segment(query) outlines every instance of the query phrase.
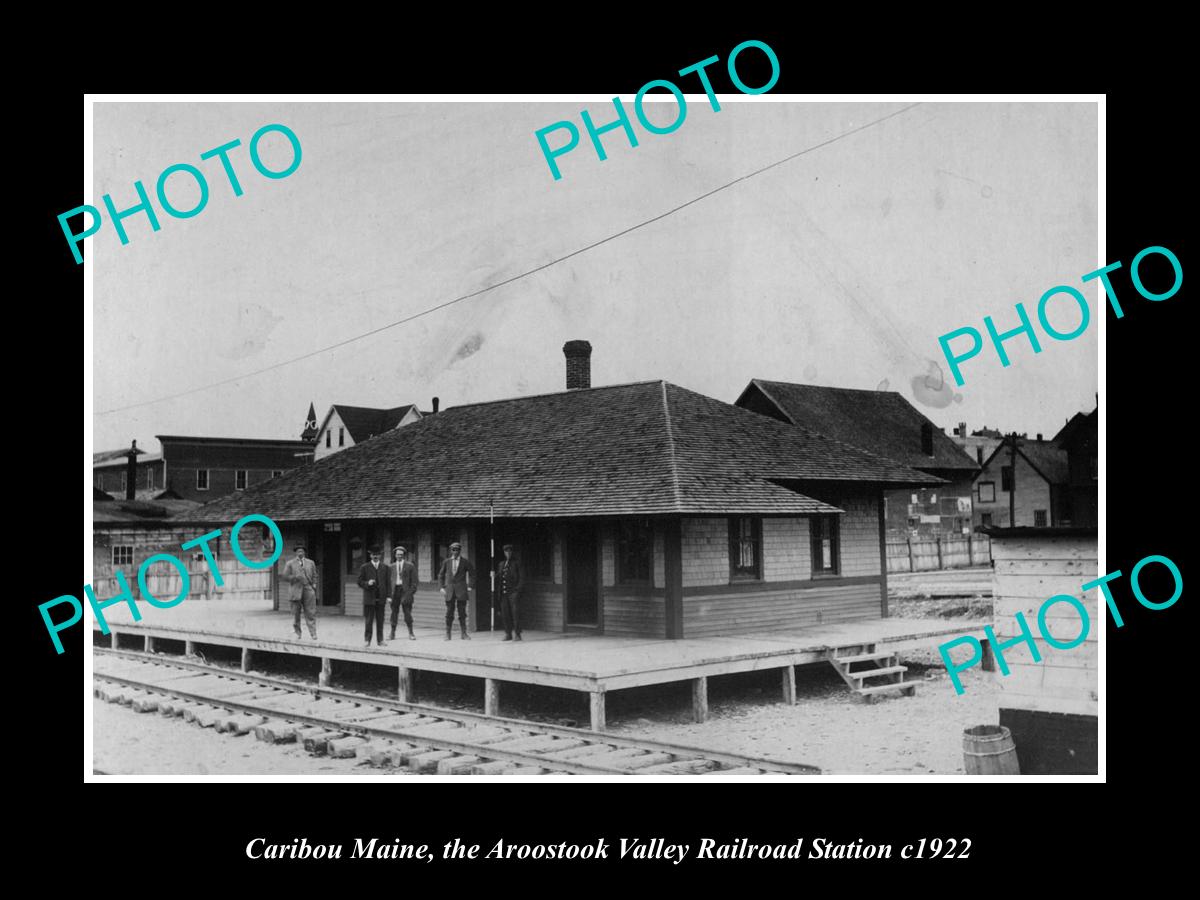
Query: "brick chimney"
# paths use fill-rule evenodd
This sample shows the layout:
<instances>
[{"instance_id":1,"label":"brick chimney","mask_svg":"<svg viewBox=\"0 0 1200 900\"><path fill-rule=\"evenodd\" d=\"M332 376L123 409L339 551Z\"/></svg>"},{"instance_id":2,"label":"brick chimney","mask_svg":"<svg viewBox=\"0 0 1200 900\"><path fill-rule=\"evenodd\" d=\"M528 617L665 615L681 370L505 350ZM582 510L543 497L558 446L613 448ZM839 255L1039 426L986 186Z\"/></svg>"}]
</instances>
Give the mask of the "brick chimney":
<instances>
[{"instance_id":1,"label":"brick chimney","mask_svg":"<svg viewBox=\"0 0 1200 900\"><path fill-rule=\"evenodd\" d=\"M137 475L137 456L140 452L137 447L136 440L133 440L131 447L127 454L126 485L125 500L134 500L136 495Z\"/></svg>"},{"instance_id":2,"label":"brick chimney","mask_svg":"<svg viewBox=\"0 0 1200 900\"><path fill-rule=\"evenodd\" d=\"M585 389L590 387L590 358L593 348L587 340L572 340L563 345L563 351L566 358L566 386L568 390Z\"/></svg>"},{"instance_id":3,"label":"brick chimney","mask_svg":"<svg viewBox=\"0 0 1200 900\"><path fill-rule=\"evenodd\" d=\"M967 437L967 422L960 422L957 431L958 435L963 438Z\"/></svg>"},{"instance_id":4,"label":"brick chimney","mask_svg":"<svg viewBox=\"0 0 1200 900\"><path fill-rule=\"evenodd\" d=\"M439 397L432 397L432 414L437 414L439 410L440 401Z\"/></svg>"}]
</instances>

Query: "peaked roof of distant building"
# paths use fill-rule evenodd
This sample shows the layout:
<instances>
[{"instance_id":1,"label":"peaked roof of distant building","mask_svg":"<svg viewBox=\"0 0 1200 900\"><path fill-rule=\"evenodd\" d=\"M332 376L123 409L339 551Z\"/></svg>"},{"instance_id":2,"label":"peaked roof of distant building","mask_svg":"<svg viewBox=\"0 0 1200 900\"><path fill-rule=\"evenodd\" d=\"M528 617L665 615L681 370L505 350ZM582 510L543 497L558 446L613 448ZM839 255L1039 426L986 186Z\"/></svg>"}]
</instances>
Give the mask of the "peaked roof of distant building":
<instances>
[{"instance_id":1,"label":"peaked roof of distant building","mask_svg":"<svg viewBox=\"0 0 1200 900\"><path fill-rule=\"evenodd\" d=\"M336 412L356 444L395 428L408 412L414 408L414 404L407 404L389 409L370 408L333 404L319 430L323 430L327 426L332 413Z\"/></svg>"},{"instance_id":2,"label":"peaked roof of distant building","mask_svg":"<svg viewBox=\"0 0 1200 900\"><path fill-rule=\"evenodd\" d=\"M255 512L280 521L343 518L483 517L493 503L496 516L533 517L678 514L804 514L840 511L784 485L804 481L845 481L895 485L941 484L941 480L853 447L659 380L525 397L454 407L378 436L242 492L210 502L192 515L199 521L224 521Z\"/></svg>"},{"instance_id":3,"label":"peaked roof of distant building","mask_svg":"<svg viewBox=\"0 0 1200 900\"><path fill-rule=\"evenodd\" d=\"M112 456L111 452L93 454L93 467L98 468L123 470L128 464L128 450L120 452L119 456ZM137 465L141 466L162 460L162 456L158 453L152 454L139 450L136 458ZM97 457L105 457L98 460Z\"/></svg>"},{"instance_id":4,"label":"peaked roof of distant building","mask_svg":"<svg viewBox=\"0 0 1200 900\"><path fill-rule=\"evenodd\" d=\"M95 524L112 523L138 523L167 525L168 520L186 517L200 505L198 502L178 499L135 500L131 501L116 499L100 500L94 496L93 509L93 520Z\"/></svg>"},{"instance_id":5,"label":"peaked roof of distant building","mask_svg":"<svg viewBox=\"0 0 1200 900\"><path fill-rule=\"evenodd\" d=\"M1098 425L1098 407L1090 413L1077 412L1052 439L1055 444L1063 447L1075 440L1090 427L1094 432Z\"/></svg>"},{"instance_id":6,"label":"peaked roof of distant building","mask_svg":"<svg viewBox=\"0 0 1200 900\"><path fill-rule=\"evenodd\" d=\"M1030 441L1026 439L1018 439L1017 452L1051 485L1066 485L1069 480L1068 456L1065 450L1052 441ZM983 468L988 467L997 456L1009 452L1008 443L1004 442L997 446L983 464ZM1000 464L1007 460L1006 455Z\"/></svg>"},{"instance_id":7,"label":"peaked roof of distant building","mask_svg":"<svg viewBox=\"0 0 1200 900\"><path fill-rule=\"evenodd\" d=\"M753 379L738 399L739 404L756 388L791 422L832 438L921 470L941 469L975 471L979 466L962 448L907 401L898 392L840 388ZM933 456L922 453L921 429L926 422L932 429Z\"/></svg>"}]
</instances>

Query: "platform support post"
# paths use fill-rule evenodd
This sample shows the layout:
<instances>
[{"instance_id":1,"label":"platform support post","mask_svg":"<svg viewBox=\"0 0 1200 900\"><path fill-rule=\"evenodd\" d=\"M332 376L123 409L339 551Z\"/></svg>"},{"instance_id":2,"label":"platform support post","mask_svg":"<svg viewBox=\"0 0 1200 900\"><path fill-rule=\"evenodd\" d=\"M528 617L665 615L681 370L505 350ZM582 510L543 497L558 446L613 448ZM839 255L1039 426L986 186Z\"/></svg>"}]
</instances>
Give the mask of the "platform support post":
<instances>
[{"instance_id":1,"label":"platform support post","mask_svg":"<svg viewBox=\"0 0 1200 900\"><path fill-rule=\"evenodd\" d=\"M145 638L144 647L144 651L147 653L153 653L154 649L154 637L147 635Z\"/></svg>"},{"instance_id":2,"label":"platform support post","mask_svg":"<svg viewBox=\"0 0 1200 900\"><path fill-rule=\"evenodd\" d=\"M994 652L990 641L985 638L981 640L982 656L981 667L983 671L992 672L996 671L996 666Z\"/></svg>"},{"instance_id":3,"label":"platform support post","mask_svg":"<svg viewBox=\"0 0 1200 900\"><path fill-rule=\"evenodd\" d=\"M589 692L590 704L590 726L592 731L601 732L605 731L606 725L605 693L602 689Z\"/></svg>"},{"instance_id":4,"label":"platform support post","mask_svg":"<svg viewBox=\"0 0 1200 900\"><path fill-rule=\"evenodd\" d=\"M246 672L250 671L251 661L251 650L248 648L242 648L241 657L241 671Z\"/></svg>"},{"instance_id":5,"label":"platform support post","mask_svg":"<svg viewBox=\"0 0 1200 900\"><path fill-rule=\"evenodd\" d=\"M408 703L414 701L414 694L413 671L407 668L402 666L398 670L398 701Z\"/></svg>"},{"instance_id":6,"label":"platform support post","mask_svg":"<svg viewBox=\"0 0 1200 900\"><path fill-rule=\"evenodd\" d=\"M114 629L110 627L109 635L110 639L110 648L115 650L119 649L118 632Z\"/></svg>"},{"instance_id":7,"label":"platform support post","mask_svg":"<svg viewBox=\"0 0 1200 900\"><path fill-rule=\"evenodd\" d=\"M706 722L708 715L707 676L701 676L692 680L693 717L695 722L701 723Z\"/></svg>"},{"instance_id":8,"label":"platform support post","mask_svg":"<svg viewBox=\"0 0 1200 900\"><path fill-rule=\"evenodd\" d=\"M790 705L796 704L796 693L795 670L793 665L788 665L781 670L782 676L782 685L783 703Z\"/></svg>"},{"instance_id":9,"label":"platform support post","mask_svg":"<svg viewBox=\"0 0 1200 900\"><path fill-rule=\"evenodd\" d=\"M331 663L331 659L324 656L321 660L321 670L318 683L320 687L325 687L329 686L330 682L332 668Z\"/></svg>"},{"instance_id":10,"label":"platform support post","mask_svg":"<svg viewBox=\"0 0 1200 900\"><path fill-rule=\"evenodd\" d=\"M185 640L185 655L191 657L189 656L194 656L196 652L195 647L195 642L191 640Z\"/></svg>"},{"instance_id":11,"label":"platform support post","mask_svg":"<svg viewBox=\"0 0 1200 900\"><path fill-rule=\"evenodd\" d=\"M499 681L491 678L485 678L484 683L484 714L490 716L499 716Z\"/></svg>"}]
</instances>

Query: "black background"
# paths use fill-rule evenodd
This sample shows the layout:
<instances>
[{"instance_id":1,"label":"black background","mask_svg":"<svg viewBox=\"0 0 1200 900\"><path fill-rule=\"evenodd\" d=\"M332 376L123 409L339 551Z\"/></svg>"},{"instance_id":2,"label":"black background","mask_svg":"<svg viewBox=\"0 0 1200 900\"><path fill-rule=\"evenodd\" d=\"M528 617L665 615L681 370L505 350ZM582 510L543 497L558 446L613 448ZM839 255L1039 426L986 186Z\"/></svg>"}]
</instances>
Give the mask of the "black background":
<instances>
[{"instance_id":1,"label":"black background","mask_svg":"<svg viewBox=\"0 0 1200 900\"><path fill-rule=\"evenodd\" d=\"M8 511L29 542L8 543L20 587L10 598L24 660L8 683L23 696L8 747L21 751L8 770L17 790L30 792L28 837L50 859L75 846L103 869L161 872L160 890L202 879L215 890L222 876L248 877L281 887L421 885L452 890L478 878L506 889L579 890L608 879L633 886L647 874L716 888L719 882L752 890L843 890L866 874L899 883L1001 891L1027 890L1043 865L1063 876L1102 869L1121 849L1147 839L1166 858L1175 839L1171 801L1190 779L1188 640L1186 596L1169 611L1148 611L1133 601L1125 580L1116 589L1126 627L1107 631L1107 784L855 783L726 784L482 784L467 778L455 783L83 785L80 720L82 659L71 631L67 653L56 657L36 607L56 595L79 592L75 515L88 486L75 440L82 365L82 267L75 265L54 217L86 201L80 190L83 94L64 80L25 106L37 134L16 186L25 191L11 266L30 274L8 304L13 318L9 439L16 472L27 459L34 489ZM1188 270L1182 211L1190 188L1179 125L1184 109L1150 48L1145 61L1089 71L1083 61L1101 52L1068 29L1030 37L1023 48L970 26L943 38L882 32L865 43L813 26L714 28L696 36L614 23L598 9L599 34L587 44L551 10L540 25L554 35L514 39L506 30L450 39L435 31L369 39L343 25L331 25L319 44L290 38L236 53L224 44L225 64L94 70L85 87L93 90L186 91L596 92L628 98L642 85L754 37L769 43L780 58L782 77L771 93L867 91L1107 91L1107 261L1124 261L1114 280L1127 315L1107 318L1107 539L1104 569L1128 571L1146 554L1167 555L1191 578L1190 531L1180 519L1190 506L1194 378L1186 371L1192 334L1184 320L1187 288L1160 304L1140 299L1129 282L1128 263L1146 245L1169 246ZM696 844L701 836L775 843L818 837L902 844L933 836L973 839L970 859L912 864L650 864L456 863L250 864L242 850L253 836L285 841L302 834L312 843L395 836L436 846L456 836L468 843L585 841L659 837ZM738 60L746 84L764 83L751 50ZM733 92L720 65L710 68L716 92ZM1146 591L1153 598L1170 592L1147 571ZM1023 261L999 256L991 264L1019 271ZM1030 309L1036 298L996 297L997 311L1022 298ZM752 882L760 873L790 880Z\"/></svg>"}]
</instances>

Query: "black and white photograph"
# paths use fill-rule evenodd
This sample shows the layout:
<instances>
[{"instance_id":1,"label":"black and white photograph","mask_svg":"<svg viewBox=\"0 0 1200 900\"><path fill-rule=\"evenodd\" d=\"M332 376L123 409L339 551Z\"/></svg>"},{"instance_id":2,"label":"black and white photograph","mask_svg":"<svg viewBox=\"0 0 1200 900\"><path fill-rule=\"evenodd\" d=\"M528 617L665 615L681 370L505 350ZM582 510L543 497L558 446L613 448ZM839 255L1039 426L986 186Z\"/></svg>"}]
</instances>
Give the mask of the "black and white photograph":
<instances>
[{"instance_id":1,"label":"black and white photograph","mask_svg":"<svg viewBox=\"0 0 1200 900\"><path fill-rule=\"evenodd\" d=\"M1102 566L1101 328L1113 328L1103 246L1103 96L884 98L774 94L753 80L707 92L693 72L636 96L190 98L93 95L87 207L62 220L65 253L85 258L90 332L91 578L79 625L59 630L70 604L43 611L52 640L87 644L92 699L84 734L89 780L520 780L997 780L1038 775L1101 781L1101 637L1108 612L1099 578L1119 565ZM1150 294L1171 290L1170 248L1123 261L1121 303L1143 303L1127 278L1132 265Z\"/></svg>"}]
</instances>

